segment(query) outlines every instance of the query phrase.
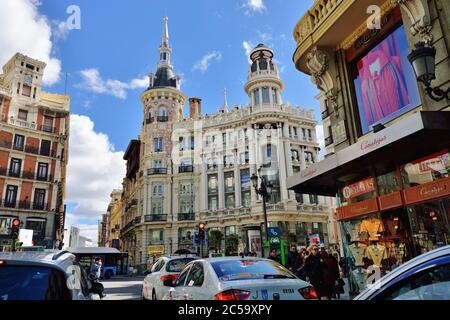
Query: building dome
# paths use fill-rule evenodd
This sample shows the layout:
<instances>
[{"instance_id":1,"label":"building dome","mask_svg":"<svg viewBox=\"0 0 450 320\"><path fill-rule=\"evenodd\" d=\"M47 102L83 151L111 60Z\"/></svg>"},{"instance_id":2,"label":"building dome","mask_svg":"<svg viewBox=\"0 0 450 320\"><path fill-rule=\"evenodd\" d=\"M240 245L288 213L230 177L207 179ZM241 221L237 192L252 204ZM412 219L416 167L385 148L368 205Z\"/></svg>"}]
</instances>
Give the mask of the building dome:
<instances>
[{"instance_id":1,"label":"building dome","mask_svg":"<svg viewBox=\"0 0 450 320\"><path fill-rule=\"evenodd\" d=\"M272 62L272 59L274 55L273 50L263 44L259 44L251 51L250 56L250 58L252 62L251 69L252 72L255 72L258 68L258 62L259 64L259 70L267 70Z\"/></svg>"}]
</instances>

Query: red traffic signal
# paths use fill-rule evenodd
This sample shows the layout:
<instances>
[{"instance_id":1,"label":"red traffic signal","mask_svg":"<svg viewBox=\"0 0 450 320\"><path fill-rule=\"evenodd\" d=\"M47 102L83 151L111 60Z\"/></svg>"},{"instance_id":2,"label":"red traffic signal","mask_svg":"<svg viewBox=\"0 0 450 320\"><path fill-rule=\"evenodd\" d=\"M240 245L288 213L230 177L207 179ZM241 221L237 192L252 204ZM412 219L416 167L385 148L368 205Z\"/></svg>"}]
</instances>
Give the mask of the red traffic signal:
<instances>
[{"instance_id":1,"label":"red traffic signal","mask_svg":"<svg viewBox=\"0 0 450 320\"><path fill-rule=\"evenodd\" d=\"M199 230L204 231L205 227L205 223L200 223L199 226Z\"/></svg>"},{"instance_id":2,"label":"red traffic signal","mask_svg":"<svg viewBox=\"0 0 450 320\"><path fill-rule=\"evenodd\" d=\"M17 239L19 235L20 226L21 222L19 218L18 220L17 218L12 221L11 236L13 239Z\"/></svg>"},{"instance_id":3,"label":"red traffic signal","mask_svg":"<svg viewBox=\"0 0 450 320\"><path fill-rule=\"evenodd\" d=\"M21 223L20 219L17 219L17 218L13 220L12 225L14 227L19 227Z\"/></svg>"}]
</instances>

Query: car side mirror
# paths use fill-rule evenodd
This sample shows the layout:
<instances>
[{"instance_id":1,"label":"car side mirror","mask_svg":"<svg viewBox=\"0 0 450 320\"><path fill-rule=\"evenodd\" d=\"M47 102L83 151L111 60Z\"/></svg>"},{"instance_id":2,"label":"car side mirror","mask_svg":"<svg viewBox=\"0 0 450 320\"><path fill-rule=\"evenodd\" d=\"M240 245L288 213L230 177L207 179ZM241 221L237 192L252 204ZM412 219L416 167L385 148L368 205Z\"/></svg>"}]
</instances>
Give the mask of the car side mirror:
<instances>
[{"instance_id":1,"label":"car side mirror","mask_svg":"<svg viewBox=\"0 0 450 320\"><path fill-rule=\"evenodd\" d=\"M97 294L101 296L103 296L102 295L104 291L104 287L101 283L97 282L93 283L91 283L90 293Z\"/></svg>"}]
</instances>

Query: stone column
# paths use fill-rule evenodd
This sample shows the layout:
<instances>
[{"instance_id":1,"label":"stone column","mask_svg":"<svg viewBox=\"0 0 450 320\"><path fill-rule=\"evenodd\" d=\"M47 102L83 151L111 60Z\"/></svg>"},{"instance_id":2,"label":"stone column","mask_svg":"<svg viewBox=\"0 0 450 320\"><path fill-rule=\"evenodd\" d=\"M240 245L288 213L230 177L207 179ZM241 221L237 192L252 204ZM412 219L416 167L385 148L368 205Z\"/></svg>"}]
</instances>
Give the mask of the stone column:
<instances>
[{"instance_id":1,"label":"stone column","mask_svg":"<svg viewBox=\"0 0 450 320\"><path fill-rule=\"evenodd\" d=\"M148 210L148 206L147 208L148 202L148 194L149 186L147 181L145 181L144 188L143 211L145 211L140 214L143 216L147 215L149 211Z\"/></svg>"},{"instance_id":2,"label":"stone column","mask_svg":"<svg viewBox=\"0 0 450 320\"><path fill-rule=\"evenodd\" d=\"M218 183L219 203L219 209L221 209L225 208L225 199L224 180L224 170L223 157L223 153L219 153L219 157L218 174Z\"/></svg>"},{"instance_id":3,"label":"stone column","mask_svg":"<svg viewBox=\"0 0 450 320\"><path fill-rule=\"evenodd\" d=\"M240 172L238 162L238 152L236 148L235 152L234 171L235 192L235 208L240 207L242 206L241 193Z\"/></svg>"},{"instance_id":4,"label":"stone column","mask_svg":"<svg viewBox=\"0 0 450 320\"><path fill-rule=\"evenodd\" d=\"M249 138L249 145L250 143L249 149L249 153L250 173L250 177L254 175L252 174L257 174L257 158L258 158L256 150L257 144L256 137L256 133L253 127L251 132L252 134ZM252 185L251 188L251 200L252 206L257 200L257 195Z\"/></svg>"},{"instance_id":5,"label":"stone column","mask_svg":"<svg viewBox=\"0 0 450 320\"><path fill-rule=\"evenodd\" d=\"M207 177L207 169L206 156L203 156L203 160L201 166L201 175L200 192L198 196L200 200L200 210L204 212L205 211L207 211L208 207L208 198Z\"/></svg>"},{"instance_id":6,"label":"stone column","mask_svg":"<svg viewBox=\"0 0 450 320\"><path fill-rule=\"evenodd\" d=\"M277 137L278 143L277 143L279 148L277 156L279 164L279 172L280 184L281 200L285 202L288 198L287 183L287 178L286 176L287 172L286 168L285 149L283 140L282 123L278 123L277 126Z\"/></svg>"}]
</instances>

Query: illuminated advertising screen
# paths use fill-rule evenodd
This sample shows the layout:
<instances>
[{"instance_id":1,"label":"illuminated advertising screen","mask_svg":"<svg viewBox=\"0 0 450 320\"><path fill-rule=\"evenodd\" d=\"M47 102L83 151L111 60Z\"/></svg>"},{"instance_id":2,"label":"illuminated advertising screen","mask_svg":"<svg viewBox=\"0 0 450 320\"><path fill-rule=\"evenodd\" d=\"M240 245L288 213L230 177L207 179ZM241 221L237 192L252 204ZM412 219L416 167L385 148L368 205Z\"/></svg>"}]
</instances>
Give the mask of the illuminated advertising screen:
<instances>
[{"instance_id":1,"label":"illuminated advertising screen","mask_svg":"<svg viewBox=\"0 0 450 320\"><path fill-rule=\"evenodd\" d=\"M416 80L413 69L407 58L409 49L404 28L402 25L380 43L373 48L363 57L356 61L356 77L354 81L363 134L371 131L373 126L379 123L384 123L395 118L404 113L419 105L420 101Z\"/></svg>"}]
</instances>

